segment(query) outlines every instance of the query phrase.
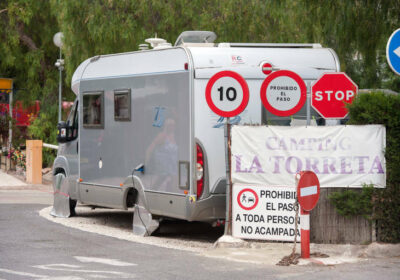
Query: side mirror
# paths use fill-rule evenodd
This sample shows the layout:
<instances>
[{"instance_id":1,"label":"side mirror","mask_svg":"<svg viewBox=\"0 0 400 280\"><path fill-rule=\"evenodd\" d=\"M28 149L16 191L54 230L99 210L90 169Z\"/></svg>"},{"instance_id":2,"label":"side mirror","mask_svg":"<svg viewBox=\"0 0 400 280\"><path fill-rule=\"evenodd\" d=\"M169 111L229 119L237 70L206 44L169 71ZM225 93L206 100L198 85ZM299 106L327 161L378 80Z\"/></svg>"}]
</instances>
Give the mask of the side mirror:
<instances>
[{"instance_id":1,"label":"side mirror","mask_svg":"<svg viewBox=\"0 0 400 280\"><path fill-rule=\"evenodd\" d=\"M68 141L68 134L69 128L67 124L63 121L62 121L58 123L57 128L57 141L60 143L64 143Z\"/></svg>"}]
</instances>

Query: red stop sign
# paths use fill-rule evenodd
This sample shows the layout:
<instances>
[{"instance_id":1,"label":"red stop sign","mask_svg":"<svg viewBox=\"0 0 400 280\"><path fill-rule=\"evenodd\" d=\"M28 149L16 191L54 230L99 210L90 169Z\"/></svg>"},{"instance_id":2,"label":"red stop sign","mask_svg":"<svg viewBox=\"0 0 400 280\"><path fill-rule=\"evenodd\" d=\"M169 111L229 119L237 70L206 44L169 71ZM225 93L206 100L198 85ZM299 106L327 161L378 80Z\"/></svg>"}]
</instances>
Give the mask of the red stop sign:
<instances>
[{"instance_id":1,"label":"red stop sign","mask_svg":"<svg viewBox=\"0 0 400 280\"><path fill-rule=\"evenodd\" d=\"M349 111L345 108L345 103L352 103L358 91L358 87L345 73L339 72L333 73L325 73L314 83L311 90L312 94L311 101L311 106L322 116L326 119L342 119L346 117Z\"/></svg>"},{"instance_id":2,"label":"red stop sign","mask_svg":"<svg viewBox=\"0 0 400 280\"><path fill-rule=\"evenodd\" d=\"M296 174L297 182L297 198L299 203L303 210L307 211L311 211L316 205L318 201L320 194L320 186L318 178L314 172L310 171L302 171Z\"/></svg>"}]
</instances>

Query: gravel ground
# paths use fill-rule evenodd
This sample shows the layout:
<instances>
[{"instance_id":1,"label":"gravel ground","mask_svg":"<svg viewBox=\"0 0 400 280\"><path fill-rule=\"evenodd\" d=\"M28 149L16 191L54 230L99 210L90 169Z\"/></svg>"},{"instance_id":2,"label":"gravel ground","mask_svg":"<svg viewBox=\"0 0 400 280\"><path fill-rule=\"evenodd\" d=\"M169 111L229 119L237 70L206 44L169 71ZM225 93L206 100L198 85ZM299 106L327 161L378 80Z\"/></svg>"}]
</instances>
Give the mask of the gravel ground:
<instances>
[{"instance_id":1,"label":"gravel ground","mask_svg":"<svg viewBox=\"0 0 400 280\"><path fill-rule=\"evenodd\" d=\"M84 206L77 206L76 211L77 215L70 218L57 218L50 215L51 207L44 208L38 213L43 217L53 222L59 223L67 226L89 232L100 234L125 240L168 248L196 252L202 252L213 247L215 242L223 233L223 228L213 228L208 224L204 223L177 221L163 221L159 229L154 236L146 237L136 236L132 234L132 227L133 211L106 209L97 208L93 210L92 208Z\"/></svg>"}]
</instances>

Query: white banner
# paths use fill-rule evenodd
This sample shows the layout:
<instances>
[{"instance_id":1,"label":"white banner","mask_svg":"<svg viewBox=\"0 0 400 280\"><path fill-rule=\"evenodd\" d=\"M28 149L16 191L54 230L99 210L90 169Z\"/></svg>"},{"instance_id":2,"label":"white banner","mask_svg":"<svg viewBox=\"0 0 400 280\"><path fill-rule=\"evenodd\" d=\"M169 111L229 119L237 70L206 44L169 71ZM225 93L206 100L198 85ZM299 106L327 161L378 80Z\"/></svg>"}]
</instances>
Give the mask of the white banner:
<instances>
[{"instance_id":1,"label":"white banner","mask_svg":"<svg viewBox=\"0 0 400 280\"><path fill-rule=\"evenodd\" d=\"M247 239L256 239L286 241L294 241L295 229L295 220L296 212L294 208L294 203L296 200L296 187L275 187L261 186L242 184L234 184L232 196L232 236ZM296 241L300 241L300 225L299 223L297 233L298 237ZM300 217L298 221L300 224Z\"/></svg>"},{"instance_id":2,"label":"white banner","mask_svg":"<svg viewBox=\"0 0 400 280\"><path fill-rule=\"evenodd\" d=\"M373 184L377 187L386 187L386 167L384 155L386 136L385 127L380 125L370 125L360 126L348 125L346 126L310 126L306 127L272 126L233 126L232 131L232 142L231 146L232 162L232 182L237 183L275 186L294 186L294 174L302 170L310 170L316 173L319 179L321 187L360 187L364 184Z\"/></svg>"}]
</instances>

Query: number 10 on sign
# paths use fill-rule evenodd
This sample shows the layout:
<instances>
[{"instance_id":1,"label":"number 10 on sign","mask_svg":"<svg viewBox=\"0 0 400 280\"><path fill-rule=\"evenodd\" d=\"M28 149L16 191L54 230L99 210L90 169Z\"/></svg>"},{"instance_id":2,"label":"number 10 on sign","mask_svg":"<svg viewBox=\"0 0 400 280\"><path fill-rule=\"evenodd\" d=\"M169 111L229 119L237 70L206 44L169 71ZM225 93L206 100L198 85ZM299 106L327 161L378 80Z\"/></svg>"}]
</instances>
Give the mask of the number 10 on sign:
<instances>
[{"instance_id":1,"label":"number 10 on sign","mask_svg":"<svg viewBox=\"0 0 400 280\"><path fill-rule=\"evenodd\" d=\"M211 110L218 115L227 118L235 116L241 113L247 106L249 99L249 91L247 83L242 76L235 72L231 71L221 71L212 76L206 87L206 101Z\"/></svg>"}]
</instances>

